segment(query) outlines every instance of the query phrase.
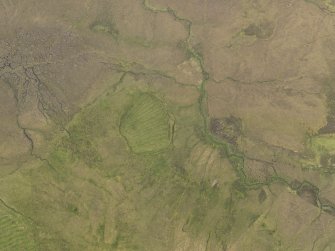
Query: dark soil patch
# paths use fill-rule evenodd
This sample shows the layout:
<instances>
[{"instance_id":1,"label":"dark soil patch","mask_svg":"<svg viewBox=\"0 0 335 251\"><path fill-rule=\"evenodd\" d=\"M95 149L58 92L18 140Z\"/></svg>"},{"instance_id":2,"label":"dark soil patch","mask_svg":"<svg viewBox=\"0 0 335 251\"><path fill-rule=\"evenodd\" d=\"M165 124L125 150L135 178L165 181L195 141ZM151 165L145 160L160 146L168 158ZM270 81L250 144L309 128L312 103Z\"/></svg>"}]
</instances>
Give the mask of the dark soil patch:
<instances>
[{"instance_id":1,"label":"dark soil patch","mask_svg":"<svg viewBox=\"0 0 335 251\"><path fill-rule=\"evenodd\" d=\"M293 180L290 184L290 188L294 190L297 190L301 187L302 183L297 180Z\"/></svg>"},{"instance_id":2,"label":"dark soil patch","mask_svg":"<svg viewBox=\"0 0 335 251\"><path fill-rule=\"evenodd\" d=\"M243 30L245 35L250 36L255 36L260 39L265 39L270 38L273 33L274 29L274 25L272 22L266 21L264 21L258 24L250 24L248 27Z\"/></svg>"},{"instance_id":3,"label":"dark soil patch","mask_svg":"<svg viewBox=\"0 0 335 251\"><path fill-rule=\"evenodd\" d=\"M229 142L230 143L235 145L237 142L238 138L241 134L242 128L242 120L233 116L229 116L231 117L222 118L224 119L212 118L210 121L210 130L212 134L219 138Z\"/></svg>"},{"instance_id":4,"label":"dark soil patch","mask_svg":"<svg viewBox=\"0 0 335 251\"><path fill-rule=\"evenodd\" d=\"M335 91L334 84L335 80L333 79L325 81L324 88L324 92L327 98L328 113L327 120L327 124L318 131L319 134L326 134L335 133Z\"/></svg>"},{"instance_id":5,"label":"dark soil patch","mask_svg":"<svg viewBox=\"0 0 335 251\"><path fill-rule=\"evenodd\" d=\"M266 200L267 196L265 191L263 190L265 189L262 189L259 194L258 197L259 203L262 203Z\"/></svg>"},{"instance_id":6,"label":"dark soil patch","mask_svg":"<svg viewBox=\"0 0 335 251\"><path fill-rule=\"evenodd\" d=\"M298 196L315 206L318 206L318 199L319 189L311 184L306 182L305 182L301 184L301 185L297 190L297 192Z\"/></svg>"},{"instance_id":7,"label":"dark soil patch","mask_svg":"<svg viewBox=\"0 0 335 251\"><path fill-rule=\"evenodd\" d=\"M323 211L333 216L335 216L335 205L331 202L328 200L324 198L320 198L321 207Z\"/></svg>"}]
</instances>

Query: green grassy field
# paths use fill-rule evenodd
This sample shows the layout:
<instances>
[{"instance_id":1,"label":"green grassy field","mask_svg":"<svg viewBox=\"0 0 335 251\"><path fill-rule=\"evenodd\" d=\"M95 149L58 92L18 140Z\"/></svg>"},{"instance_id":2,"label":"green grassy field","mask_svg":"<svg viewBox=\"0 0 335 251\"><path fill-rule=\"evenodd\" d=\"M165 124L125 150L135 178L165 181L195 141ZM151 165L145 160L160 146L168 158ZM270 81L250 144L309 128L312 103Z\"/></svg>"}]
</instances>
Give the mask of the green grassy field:
<instances>
[{"instance_id":1,"label":"green grassy field","mask_svg":"<svg viewBox=\"0 0 335 251\"><path fill-rule=\"evenodd\" d=\"M141 93L136 96L132 105L125 113L122 118L120 128L120 133L124 136L132 150L136 153L150 152L159 151L166 148L170 145L173 136L172 133L172 123L164 105L160 100L152 95L145 93Z\"/></svg>"},{"instance_id":2,"label":"green grassy field","mask_svg":"<svg viewBox=\"0 0 335 251\"><path fill-rule=\"evenodd\" d=\"M0 208L0 250L17 251L25 250L30 251L34 251L37 247L35 244L32 233L28 226L22 217L13 213L8 210L4 208Z\"/></svg>"}]
</instances>

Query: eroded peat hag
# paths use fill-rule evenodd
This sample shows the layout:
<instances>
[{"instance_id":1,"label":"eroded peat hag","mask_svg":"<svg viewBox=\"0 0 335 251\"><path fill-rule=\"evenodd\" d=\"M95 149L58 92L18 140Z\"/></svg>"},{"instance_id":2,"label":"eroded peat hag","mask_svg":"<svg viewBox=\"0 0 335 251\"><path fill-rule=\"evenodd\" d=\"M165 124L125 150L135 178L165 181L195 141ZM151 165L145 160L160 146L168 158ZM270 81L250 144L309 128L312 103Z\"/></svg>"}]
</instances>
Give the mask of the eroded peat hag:
<instances>
[{"instance_id":1,"label":"eroded peat hag","mask_svg":"<svg viewBox=\"0 0 335 251\"><path fill-rule=\"evenodd\" d=\"M235 144L236 146L238 138L241 136L242 130L242 125L241 120L232 116L221 119L213 118L210 121L210 132L217 137L223 140L225 140L231 144Z\"/></svg>"},{"instance_id":2,"label":"eroded peat hag","mask_svg":"<svg viewBox=\"0 0 335 251\"><path fill-rule=\"evenodd\" d=\"M259 39L266 39L270 38L273 33L275 26L274 28L274 23L271 22L266 20L264 20L257 24L253 23L251 24L243 30L244 34L248 36L255 36Z\"/></svg>"}]
</instances>

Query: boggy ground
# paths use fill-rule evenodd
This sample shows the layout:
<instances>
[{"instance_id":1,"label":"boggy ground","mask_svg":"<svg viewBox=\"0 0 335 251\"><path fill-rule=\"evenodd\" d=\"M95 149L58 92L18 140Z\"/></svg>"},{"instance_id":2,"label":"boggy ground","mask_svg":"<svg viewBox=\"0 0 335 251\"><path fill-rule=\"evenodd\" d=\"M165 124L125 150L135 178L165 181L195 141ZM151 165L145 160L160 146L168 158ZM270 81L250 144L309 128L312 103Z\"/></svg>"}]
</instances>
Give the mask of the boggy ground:
<instances>
[{"instance_id":1,"label":"boggy ground","mask_svg":"<svg viewBox=\"0 0 335 251\"><path fill-rule=\"evenodd\" d=\"M326 0L252 0L220 1L134 0L112 1L103 0L71 1L0 0L0 246L0 250L90 250L204 250L246 250L331 250L335 248L334 225L335 206L334 175L335 168L334 105L335 82L334 57L335 53L334 2Z\"/></svg>"}]
</instances>

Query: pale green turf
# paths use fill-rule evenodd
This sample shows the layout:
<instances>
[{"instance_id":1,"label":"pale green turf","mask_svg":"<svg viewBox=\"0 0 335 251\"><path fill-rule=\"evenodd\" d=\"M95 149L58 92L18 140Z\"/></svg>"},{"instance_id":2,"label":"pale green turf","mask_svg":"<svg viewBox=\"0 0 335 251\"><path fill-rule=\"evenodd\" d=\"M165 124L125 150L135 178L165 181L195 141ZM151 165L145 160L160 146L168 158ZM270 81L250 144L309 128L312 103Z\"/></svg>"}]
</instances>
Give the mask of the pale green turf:
<instances>
[{"instance_id":1,"label":"pale green turf","mask_svg":"<svg viewBox=\"0 0 335 251\"><path fill-rule=\"evenodd\" d=\"M13 251L25 251L36 250L32 236L29 231L28 227L20 217L8 212L5 210L0 210L0 250Z\"/></svg>"},{"instance_id":2,"label":"pale green turf","mask_svg":"<svg viewBox=\"0 0 335 251\"><path fill-rule=\"evenodd\" d=\"M120 128L120 132L126 139L133 152L138 153L159 151L168 147L171 141L171 126L169 122L169 115L162 102L153 95L145 93L140 93L135 99L134 103L126 112L122 118Z\"/></svg>"},{"instance_id":3,"label":"pale green turf","mask_svg":"<svg viewBox=\"0 0 335 251\"><path fill-rule=\"evenodd\" d=\"M332 153L335 152L335 136L333 135L320 135L322 136L317 136L312 138L312 148L317 151L327 151Z\"/></svg>"},{"instance_id":4,"label":"pale green turf","mask_svg":"<svg viewBox=\"0 0 335 251\"><path fill-rule=\"evenodd\" d=\"M324 4L326 5L328 10L332 12L335 12L335 1L333 0L323 0Z\"/></svg>"}]
</instances>

